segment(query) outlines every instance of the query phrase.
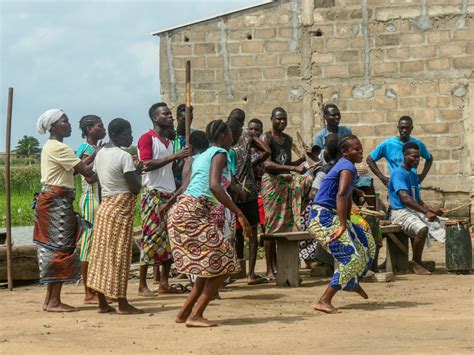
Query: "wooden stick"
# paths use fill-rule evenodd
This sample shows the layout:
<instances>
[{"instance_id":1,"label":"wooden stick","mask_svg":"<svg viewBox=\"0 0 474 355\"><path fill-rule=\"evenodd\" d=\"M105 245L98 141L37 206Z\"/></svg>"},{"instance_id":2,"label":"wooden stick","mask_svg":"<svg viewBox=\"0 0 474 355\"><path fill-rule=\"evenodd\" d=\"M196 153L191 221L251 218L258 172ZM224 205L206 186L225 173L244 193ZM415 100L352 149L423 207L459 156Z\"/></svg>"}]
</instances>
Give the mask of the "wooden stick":
<instances>
[{"instance_id":1,"label":"wooden stick","mask_svg":"<svg viewBox=\"0 0 474 355\"><path fill-rule=\"evenodd\" d=\"M186 146L189 146L190 135L191 117L191 64L190 60L186 60L186 64L185 99L185 134Z\"/></svg>"},{"instance_id":2,"label":"wooden stick","mask_svg":"<svg viewBox=\"0 0 474 355\"><path fill-rule=\"evenodd\" d=\"M472 204L470 203L466 203L468 204L464 204L460 206L458 206L449 210L447 210L443 213L449 213L455 211L464 207L470 206Z\"/></svg>"},{"instance_id":3,"label":"wooden stick","mask_svg":"<svg viewBox=\"0 0 474 355\"><path fill-rule=\"evenodd\" d=\"M5 160L5 182L6 204L6 233L7 255L7 272L8 290L11 291L13 290L12 266L12 247L11 224L11 202L10 179L10 169L11 147L11 129L12 109L13 93L13 89L14 88L10 87L8 93L8 105L7 109L6 130L6 137Z\"/></svg>"}]
</instances>

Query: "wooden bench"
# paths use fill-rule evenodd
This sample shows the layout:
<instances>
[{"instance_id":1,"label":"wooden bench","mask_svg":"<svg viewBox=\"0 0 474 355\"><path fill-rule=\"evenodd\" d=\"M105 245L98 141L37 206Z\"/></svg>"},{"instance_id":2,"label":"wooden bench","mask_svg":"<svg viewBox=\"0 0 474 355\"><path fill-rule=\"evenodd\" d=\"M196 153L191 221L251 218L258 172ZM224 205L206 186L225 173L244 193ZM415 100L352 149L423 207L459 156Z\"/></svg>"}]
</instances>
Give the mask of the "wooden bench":
<instances>
[{"instance_id":1,"label":"wooden bench","mask_svg":"<svg viewBox=\"0 0 474 355\"><path fill-rule=\"evenodd\" d=\"M276 240L277 258L277 268L276 285L282 287L298 287L300 283L300 278L299 271L300 267L299 248L299 242L311 238L307 231L302 231L298 232L286 232L270 234L265 234L260 237L264 240Z\"/></svg>"},{"instance_id":2,"label":"wooden bench","mask_svg":"<svg viewBox=\"0 0 474 355\"><path fill-rule=\"evenodd\" d=\"M387 242L386 269L388 271L401 273L409 271L409 237L402 231L400 225L381 225L380 228L384 237L386 237Z\"/></svg>"}]
</instances>

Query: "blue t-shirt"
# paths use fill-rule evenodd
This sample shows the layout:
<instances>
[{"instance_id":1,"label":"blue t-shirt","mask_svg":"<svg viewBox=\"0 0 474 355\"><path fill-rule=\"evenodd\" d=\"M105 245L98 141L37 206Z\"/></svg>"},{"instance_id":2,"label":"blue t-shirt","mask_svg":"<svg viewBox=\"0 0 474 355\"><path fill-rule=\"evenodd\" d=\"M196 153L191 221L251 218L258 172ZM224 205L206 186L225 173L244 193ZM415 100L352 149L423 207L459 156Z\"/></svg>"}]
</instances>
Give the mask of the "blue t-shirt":
<instances>
[{"instance_id":1,"label":"blue t-shirt","mask_svg":"<svg viewBox=\"0 0 474 355\"><path fill-rule=\"evenodd\" d=\"M345 158L341 158L328 173L321 183L320 187L314 200L314 203L321 206L332 209L336 209L336 196L338 191L339 185L339 176L341 171L346 170L350 171L352 174L351 191L357 177L357 170L352 162Z\"/></svg>"},{"instance_id":2,"label":"blue t-shirt","mask_svg":"<svg viewBox=\"0 0 474 355\"><path fill-rule=\"evenodd\" d=\"M397 136L395 136L384 141L379 145L370 153L370 157L375 161L385 158L387 161L389 173L397 167L402 166L404 159L402 150L405 143L399 140ZM431 157L431 155L424 143L416 138L410 137L409 142L415 142L419 146L419 150L420 154L425 160L429 160Z\"/></svg>"},{"instance_id":3,"label":"blue t-shirt","mask_svg":"<svg viewBox=\"0 0 474 355\"><path fill-rule=\"evenodd\" d=\"M327 128L323 128L322 130L317 133L314 137L313 142L313 146L316 145L320 147L320 148L324 148L325 144L325 138L332 133L328 131ZM336 133L339 138L352 134L352 133L351 129L345 126L343 126L339 125Z\"/></svg>"},{"instance_id":4,"label":"blue t-shirt","mask_svg":"<svg viewBox=\"0 0 474 355\"><path fill-rule=\"evenodd\" d=\"M389 197L391 209L399 209L407 207L403 204L398 195L398 191L402 190L406 190L411 197L415 199L419 204L421 200L420 195L420 184L419 179L417 174L412 171L408 171L402 167L397 167L391 172L388 188Z\"/></svg>"},{"instance_id":5,"label":"blue t-shirt","mask_svg":"<svg viewBox=\"0 0 474 355\"><path fill-rule=\"evenodd\" d=\"M227 187L231 180L231 174L228 167L230 166L230 161L228 152L224 149L219 147L211 146L207 150L200 154L194 156L192 167L191 179L188 187L184 193L185 194L195 197L205 196L211 199L212 202L217 203L217 200L210 190L210 177L211 163L214 156L218 153L224 153L226 156L227 164L222 173L222 185Z\"/></svg>"}]
</instances>

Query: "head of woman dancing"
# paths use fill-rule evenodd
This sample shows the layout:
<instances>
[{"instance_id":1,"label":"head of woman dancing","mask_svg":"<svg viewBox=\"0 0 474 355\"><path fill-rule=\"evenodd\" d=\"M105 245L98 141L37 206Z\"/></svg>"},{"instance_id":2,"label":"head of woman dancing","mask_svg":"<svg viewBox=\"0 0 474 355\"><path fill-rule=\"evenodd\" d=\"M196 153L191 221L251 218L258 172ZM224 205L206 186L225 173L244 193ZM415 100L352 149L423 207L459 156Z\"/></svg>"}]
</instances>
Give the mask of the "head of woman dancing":
<instances>
[{"instance_id":1,"label":"head of woman dancing","mask_svg":"<svg viewBox=\"0 0 474 355\"><path fill-rule=\"evenodd\" d=\"M344 157L353 163L353 164L362 162L363 158L363 148L361 143L357 136L353 135L349 135L344 137L340 140L338 145L339 151L342 157Z\"/></svg>"},{"instance_id":2,"label":"head of woman dancing","mask_svg":"<svg viewBox=\"0 0 474 355\"><path fill-rule=\"evenodd\" d=\"M207 137L205 132L198 130L192 132L189 139L192 150L192 155L199 154L203 152L209 148L209 141Z\"/></svg>"},{"instance_id":3,"label":"head of woman dancing","mask_svg":"<svg viewBox=\"0 0 474 355\"><path fill-rule=\"evenodd\" d=\"M115 146L122 147L128 147L132 144L133 140L132 131L130 123L126 120L122 118L115 118L108 124L108 129L110 140Z\"/></svg>"},{"instance_id":4,"label":"head of woman dancing","mask_svg":"<svg viewBox=\"0 0 474 355\"><path fill-rule=\"evenodd\" d=\"M228 123L224 122L224 121L220 119L218 120L214 120L209 123L206 128L206 134L210 144L211 145L223 148L224 149L229 150L233 144L234 138Z\"/></svg>"},{"instance_id":5,"label":"head of woman dancing","mask_svg":"<svg viewBox=\"0 0 474 355\"><path fill-rule=\"evenodd\" d=\"M101 118L95 115L85 115L80 119L79 124L82 134L82 138L86 138L88 142L89 142L95 145L100 140L104 138L106 134L105 128Z\"/></svg>"}]
</instances>

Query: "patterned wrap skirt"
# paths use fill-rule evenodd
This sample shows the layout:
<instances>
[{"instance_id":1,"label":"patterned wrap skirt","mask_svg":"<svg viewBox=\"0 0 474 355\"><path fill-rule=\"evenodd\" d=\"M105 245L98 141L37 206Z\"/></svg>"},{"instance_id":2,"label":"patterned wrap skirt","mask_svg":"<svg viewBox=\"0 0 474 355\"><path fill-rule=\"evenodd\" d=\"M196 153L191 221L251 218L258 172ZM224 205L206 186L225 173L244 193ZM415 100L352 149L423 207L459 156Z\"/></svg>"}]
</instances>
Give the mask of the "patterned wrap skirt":
<instances>
[{"instance_id":1,"label":"patterned wrap skirt","mask_svg":"<svg viewBox=\"0 0 474 355\"><path fill-rule=\"evenodd\" d=\"M171 248L168 235L167 226L167 220L160 217L159 210L167 201L171 196L171 194L161 192L157 190L145 188L143 192L141 201L142 221L142 229L141 252L140 265L159 265L168 260L172 259Z\"/></svg>"},{"instance_id":2,"label":"patterned wrap skirt","mask_svg":"<svg viewBox=\"0 0 474 355\"><path fill-rule=\"evenodd\" d=\"M351 221L347 221L347 228L340 238L328 244L327 242L330 236L340 225L340 221L336 211L317 205L313 205L309 229L310 235L332 255L339 262L337 267L329 284L332 288L341 289L349 291L357 287L359 280L364 276L371 266L376 250L374 239L371 234L369 225L359 216L351 216ZM352 221L353 219L357 221L357 224Z\"/></svg>"},{"instance_id":3,"label":"patterned wrap skirt","mask_svg":"<svg viewBox=\"0 0 474 355\"><path fill-rule=\"evenodd\" d=\"M216 216L211 214L215 207L210 200L202 196L198 198L188 195L184 195L172 208L169 214L168 227L174 262L177 269L180 273L188 274L206 278L238 273L240 269L232 243L230 239L224 237L224 232L222 226L218 225Z\"/></svg>"},{"instance_id":4,"label":"patterned wrap skirt","mask_svg":"<svg viewBox=\"0 0 474 355\"><path fill-rule=\"evenodd\" d=\"M33 240L37 247L38 259L40 274L40 283L44 284L62 282L76 281L80 279L80 262L78 253L76 252L77 232L77 220L73 208L73 203L75 195L74 189L59 186L45 185L36 200Z\"/></svg>"},{"instance_id":5,"label":"patterned wrap skirt","mask_svg":"<svg viewBox=\"0 0 474 355\"><path fill-rule=\"evenodd\" d=\"M93 228L95 216L99 205L99 187L98 183L89 184L83 179L82 187L83 191L79 203L84 220L90 223L91 226L85 227L81 235L81 239L80 260L83 262L88 262L92 246L93 238Z\"/></svg>"},{"instance_id":6,"label":"patterned wrap skirt","mask_svg":"<svg viewBox=\"0 0 474 355\"><path fill-rule=\"evenodd\" d=\"M261 192L265 214L265 233L271 233L297 231L301 229L301 217L303 197L308 186L308 181L304 176L293 174L281 174L275 175L265 174L262 179L262 188Z\"/></svg>"},{"instance_id":7,"label":"patterned wrap skirt","mask_svg":"<svg viewBox=\"0 0 474 355\"><path fill-rule=\"evenodd\" d=\"M130 193L124 193L111 196L103 197L96 216L94 230L94 241L91 252L89 264L87 286L111 298L125 298L127 290L129 272L132 258L132 237L133 229L134 209L136 202L136 196Z\"/></svg>"}]
</instances>

